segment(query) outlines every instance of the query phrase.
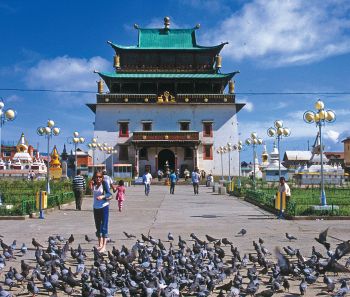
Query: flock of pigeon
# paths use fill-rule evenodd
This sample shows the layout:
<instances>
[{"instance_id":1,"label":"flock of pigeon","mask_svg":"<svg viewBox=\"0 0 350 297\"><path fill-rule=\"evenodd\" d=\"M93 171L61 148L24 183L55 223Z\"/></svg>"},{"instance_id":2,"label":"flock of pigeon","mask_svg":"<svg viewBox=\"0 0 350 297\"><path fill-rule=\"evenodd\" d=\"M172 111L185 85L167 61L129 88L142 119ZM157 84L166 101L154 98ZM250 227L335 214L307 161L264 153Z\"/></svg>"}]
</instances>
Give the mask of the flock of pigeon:
<instances>
[{"instance_id":1,"label":"flock of pigeon","mask_svg":"<svg viewBox=\"0 0 350 297\"><path fill-rule=\"evenodd\" d=\"M97 248L90 249L82 248L83 242L77 244L72 234L67 240L61 236L50 236L47 242L41 243L34 238L29 248L24 243L18 247L16 240L10 245L0 234L1 251L0 256L0 297L6 297L23 295L76 296L90 297L97 296L143 296L147 297L158 296L174 297L179 296L196 296L200 297L211 296L268 296L290 294L304 295L313 287L311 296L320 295L339 297L347 295L350 291L347 281L350 276L349 272L350 258L346 260L345 256L350 253L350 241L341 241L332 250L327 238L328 228L314 239L325 248L318 252L314 245L308 257L291 245L297 243L297 238L290 234L286 233L289 244L270 252L265 246L262 237L253 242L252 252L248 253L238 249L228 238L217 238L207 235L202 240L193 233L185 241L181 236L175 237L169 232L167 240L156 239L149 235L141 234L140 239L124 231L124 235L135 243L129 248L123 245L117 249L115 246L105 254L99 252ZM290 283L299 284L299 292L289 292L290 288L297 289ZM95 240L85 235L85 244ZM243 229L236 236L245 236L247 230ZM33 258L29 254L28 250L32 250ZM19 264L19 257L23 257Z\"/></svg>"}]
</instances>

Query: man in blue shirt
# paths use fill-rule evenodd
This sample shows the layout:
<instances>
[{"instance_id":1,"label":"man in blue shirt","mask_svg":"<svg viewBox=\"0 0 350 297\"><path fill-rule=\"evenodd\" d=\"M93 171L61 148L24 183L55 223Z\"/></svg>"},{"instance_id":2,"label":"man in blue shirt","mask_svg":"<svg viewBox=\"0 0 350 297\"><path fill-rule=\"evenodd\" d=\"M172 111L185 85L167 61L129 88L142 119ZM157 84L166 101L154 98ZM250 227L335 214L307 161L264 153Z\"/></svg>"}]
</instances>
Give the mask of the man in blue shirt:
<instances>
[{"instance_id":1,"label":"man in blue shirt","mask_svg":"<svg viewBox=\"0 0 350 297\"><path fill-rule=\"evenodd\" d=\"M191 178L194 190L194 194L196 195L197 194L198 196L199 192L198 192L200 177L199 170L200 169L196 168L195 169L192 173Z\"/></svg>"},{"instance_id":2,"label":"man in blue shirt","mask_svg":"<svg viewBox=\"0 0 350 297\"><path fill-rule=\"evenodd\" d=\"M177 177L174 171L172 169L170 176L169 175L170 183L170 194L174 194L175 186L177 181Z\"/></svg>"}]
</instances>

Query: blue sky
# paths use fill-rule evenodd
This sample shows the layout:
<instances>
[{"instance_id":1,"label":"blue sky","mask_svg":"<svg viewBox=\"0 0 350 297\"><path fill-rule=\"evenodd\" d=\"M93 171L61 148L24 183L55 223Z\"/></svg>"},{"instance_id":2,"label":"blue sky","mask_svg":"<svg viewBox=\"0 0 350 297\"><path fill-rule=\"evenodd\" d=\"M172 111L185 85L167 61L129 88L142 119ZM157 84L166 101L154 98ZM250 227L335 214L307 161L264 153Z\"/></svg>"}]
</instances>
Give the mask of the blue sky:
<instances>
[{"instance_id":1,"label":"blue sky","mask_svg":"<svg viewBox=\"0 0 350 297\"><path fill-rule=\"evenodd\" d=\"M270 152L273 141L266 136L266 131L276 119L284 119L284 125L291 129L291 136L281 143L282 150L307 149L307 140L313 143L317 127L302 122L303 111L314 108L314 104L318 98L322 99L328 108L336 111L337 121L325 128L325 144L327 150L339 151L344 148L340 141L350 135L350 2L346 0L326 1L309 0L277 1L223 1L181 0L159 1L72 1L66 0L38 1L0 1L0 96L4 99L6 107L17 109L17 119L13 122L5 124L3 131L3 140L17 141L22 130L33 145L45 150L45 140L36 134L37 127L45 125L48 118L53 119L63 132L54 139L60 150L75 130L87 139L91 139L93 128L94 115L84 104L95 102L97 74L92 73L94 69L105 71L112 70L113 50L105 41L110 40L120 44L133 45L137 44L137 32L133 27L134 22L143 27L163 27L163 16L170 16L172 27L183 28L192 27L200 22L201 26L197 33L197 42L202 45L211 45L229 41L222 51L223 61L223 72L241 71L235 78L236 82L237 102L246 102L246 106L239 114L239 128L243 141L253 131L265 140ZM30 92L7 90L12 88L25 89L77 90L88 91L92 93ZM243 159L251 161L251 149L243 152Z\"/></svg>"}]
</instances>

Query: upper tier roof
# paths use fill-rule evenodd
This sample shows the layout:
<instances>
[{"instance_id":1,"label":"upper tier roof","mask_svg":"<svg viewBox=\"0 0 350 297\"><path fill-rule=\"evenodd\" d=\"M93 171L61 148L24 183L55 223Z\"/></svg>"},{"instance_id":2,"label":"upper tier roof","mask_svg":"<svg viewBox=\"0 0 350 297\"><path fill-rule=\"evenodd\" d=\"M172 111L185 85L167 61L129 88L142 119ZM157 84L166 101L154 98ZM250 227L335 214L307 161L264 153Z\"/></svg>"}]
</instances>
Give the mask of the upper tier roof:
<instances>
[{"instance_id":1,"label":"upper tier roof","mask_svg":"<svg viewBox=\"0 0 350 297\"><path fill-rule=\"evenodd\" d=\"M170 21L168 18L168 24L165 24L165 28L139 28L136 24L135 27L138 31L138 46L122 46L109 41L107 42L116 50L122 50L120 49L129 50L181 50L208 50L212 49L221 50L222 48L227 42L218 45L212 46L201 46L197 44L195 31L199 28L199 25L193 28L187 29L169 29Z\"/></svg>"},{"instance_id":2,"label":"upper tier roof","mask_svg":"<svg viewBox=\"0 0 350 297\"><path fill-rule=\"evenodd\" d=\"M113 78L132 79L138 79L140 78L145 79L149 78L150 79L158 78L169 79L176 79L174 78L183 79L231 79L235 74L239 73L237 70L236 72L224 74L218 73L208 74L210 73L126 73L104 72L97 72L104 80L109 78L109 79Z\"/></svg>"}]
</instances>

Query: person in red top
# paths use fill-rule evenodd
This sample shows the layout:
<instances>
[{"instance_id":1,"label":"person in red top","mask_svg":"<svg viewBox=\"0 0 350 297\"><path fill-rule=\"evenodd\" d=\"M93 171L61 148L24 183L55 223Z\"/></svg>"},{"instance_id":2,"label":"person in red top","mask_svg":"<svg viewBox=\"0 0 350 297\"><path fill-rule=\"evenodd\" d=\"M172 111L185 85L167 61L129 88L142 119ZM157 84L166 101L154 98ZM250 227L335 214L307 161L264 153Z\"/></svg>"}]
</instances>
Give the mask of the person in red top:
<instances>
[{"instance_id":1,"label":"person in red top","mask_svg":"<svg viewBox=\"0 0 350 297\"><path fill-rule=\"evenodd\" d=\"M118 186L116 188L116 199L118 200L118 204L119 212L123 211L122 210L123 204L124 199L125 201L125 189L124 182L125 181L121 180L118 182Z\"/></svg>"}]
</instances>

